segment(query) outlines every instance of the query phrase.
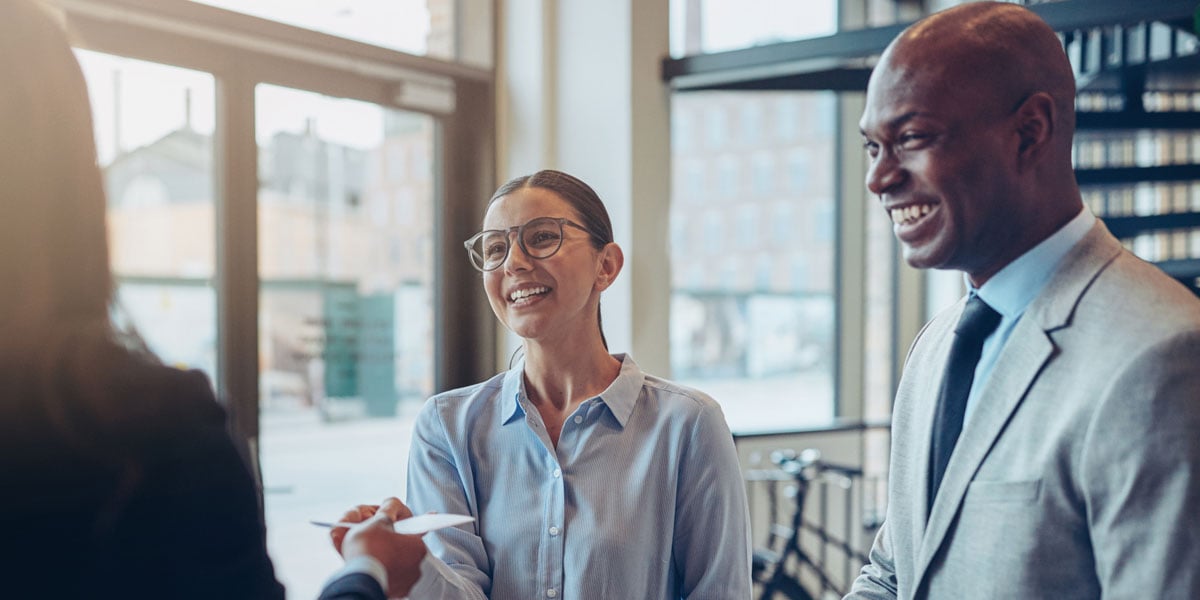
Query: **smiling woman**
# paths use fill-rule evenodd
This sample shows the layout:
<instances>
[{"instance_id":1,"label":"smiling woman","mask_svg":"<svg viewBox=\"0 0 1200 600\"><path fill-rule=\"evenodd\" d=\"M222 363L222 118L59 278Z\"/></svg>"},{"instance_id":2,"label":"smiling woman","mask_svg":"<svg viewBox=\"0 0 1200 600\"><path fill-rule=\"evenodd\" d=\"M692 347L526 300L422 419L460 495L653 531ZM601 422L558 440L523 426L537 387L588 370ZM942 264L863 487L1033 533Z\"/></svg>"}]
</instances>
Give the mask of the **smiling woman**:
<instances>
[{"instance_id":1,"label":"smiling woman","mask_svg":"<svg viewBox=\"0 0 1200 600\"><path fill-rule=\"evenodd\" d=\"M485 382L436 395L425 404L415 426L408 473L408 502L413 511L468 514L477 521L426 535L427 550L412 597L463 598L508 597L592 597L615 598L748 597L750 593L750 550L746 500L731 436L719 406L704 393L643 373L629 355L609 354L600 325L600 296L620 273L624 260L602 201L586 183L562 172L543 171L508 182L495 193L483 221L484 230L465 243L495 314L504 325L523 339L524 357L516 367Z\"/></svg>"}]
</instances>

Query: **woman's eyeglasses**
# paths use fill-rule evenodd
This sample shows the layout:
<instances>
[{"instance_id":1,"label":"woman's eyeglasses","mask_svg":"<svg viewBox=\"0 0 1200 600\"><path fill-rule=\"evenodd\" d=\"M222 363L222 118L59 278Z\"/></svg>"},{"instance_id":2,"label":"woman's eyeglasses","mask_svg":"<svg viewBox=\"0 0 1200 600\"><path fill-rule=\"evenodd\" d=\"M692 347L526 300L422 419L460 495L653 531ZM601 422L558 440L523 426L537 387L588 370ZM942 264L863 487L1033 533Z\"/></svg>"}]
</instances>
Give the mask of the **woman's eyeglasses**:
<instances>
[{"instance_id":1,"label":"woman's eyeglasses","mask_svg":"<svg viewBox=\"0 0 1200 600\"><path fill-rule=\"evenodd\" d=\"M517 242L526 255L535 259L543 259L551 257L561 248L564 238L563 225L574 227L596 237L590 230L565 218L539 217L519 226L510 227L506 230L483 230L464 242L473 267L483 272L493 271L504 263L511 249L510 241L512 234L516 233Z\"/></svg>"}]
</instances>

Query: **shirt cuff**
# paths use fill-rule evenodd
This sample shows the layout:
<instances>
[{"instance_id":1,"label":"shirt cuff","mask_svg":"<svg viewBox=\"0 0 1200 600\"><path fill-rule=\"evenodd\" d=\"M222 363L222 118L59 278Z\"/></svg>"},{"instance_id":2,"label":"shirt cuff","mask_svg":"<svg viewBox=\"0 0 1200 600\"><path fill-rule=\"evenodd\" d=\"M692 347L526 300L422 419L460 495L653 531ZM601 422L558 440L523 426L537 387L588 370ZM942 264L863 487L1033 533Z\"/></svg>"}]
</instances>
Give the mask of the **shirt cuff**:
<instances>
[{"instance_id":1,"label":"shirt cuff","mask_svg":"<svg viewBox=\"0 0 1200 600\"><path fill-rule=\"evenodd\" d=\"M438 558L431 552L427 552L419 565L420 576L409 593L409 598L435 597L442 588L436 584L440 581L453 581L457 574L445 562Z\"/></svg>"},{"instance_id":2,"label":"shirt cuff","mask_svg":"<svg viewBox=\"0 0 1200 600\"><path fill-rule=\"evenodd\" d=\"M362 573L368 575L377 581L385 592L388 588L388 581L386 569L379 561L372 557L365 555L361 555L346 560L345 564L326 581L330 582L353 573Z\"/></svg>"}]
</instances>

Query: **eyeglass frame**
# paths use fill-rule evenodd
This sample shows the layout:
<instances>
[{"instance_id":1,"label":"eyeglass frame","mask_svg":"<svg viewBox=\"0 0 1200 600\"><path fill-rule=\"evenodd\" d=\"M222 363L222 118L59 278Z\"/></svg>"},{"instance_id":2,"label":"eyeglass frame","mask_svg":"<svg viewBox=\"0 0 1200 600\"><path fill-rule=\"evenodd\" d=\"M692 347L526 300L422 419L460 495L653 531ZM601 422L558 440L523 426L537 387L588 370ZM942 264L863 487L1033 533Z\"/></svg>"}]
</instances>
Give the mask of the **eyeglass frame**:
<instances>
[{"instance_id":1,"label":"eyeglass frame","mask_svg":"<svg viewBox=\"0 0 1200 600\"><path fill-rule=\"evenodd\" d=\"M539 260L547 259L557 254L562 247L565 237L564 225L568 225L584 232L596 240L603 242L601 237L586 227L564 217L536 217L523 224L505 229L482 230L463 242L470 262L477 270L484 273L494 271L506 262L514 245L508 242L513 232L517 232L517 243L526 256L532 259ZM533 223L546 220L555 222L559 225L560 235L557 247L551 253L544 256L535 256L531 254L526 246L523 234L526 227ZM474 243L483 236L494 233L503 234L506 242L506 249L504 257L491 268L484 268L485 259L480 255L477 263L476 258L477 254L473 248Z\"/></svg>"}]
</instances>

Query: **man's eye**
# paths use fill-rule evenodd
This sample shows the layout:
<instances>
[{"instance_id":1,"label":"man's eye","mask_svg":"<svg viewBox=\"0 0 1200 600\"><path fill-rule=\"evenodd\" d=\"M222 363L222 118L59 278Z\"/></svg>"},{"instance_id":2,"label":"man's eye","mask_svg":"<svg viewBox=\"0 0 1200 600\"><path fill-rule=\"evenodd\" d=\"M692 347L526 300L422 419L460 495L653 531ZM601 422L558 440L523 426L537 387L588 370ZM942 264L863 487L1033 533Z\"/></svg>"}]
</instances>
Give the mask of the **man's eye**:
<instances>
[{"instance_id":1,"label":"man's eye","mask_svg":"<svg viewBox=\"0 0 1200 600\"><path fill-rule=\"evenodd\" d=\"M899 146L903 148L910 148L919 146L927 140L929 136L922 133L914 132L906 132L899 137Z\"/></svg>"},{"instance_id":2,"label":"man's eye","mask_svg":"<svg viewBox=\"0 0 1200 600\"><path fill-rule=\"evenodd\" d=\"M875 158L879 152L879 146L877 143L867 140L869 141L864 141L863 146L866 152L871 158Z\"/></svg>"}]
</instances>

